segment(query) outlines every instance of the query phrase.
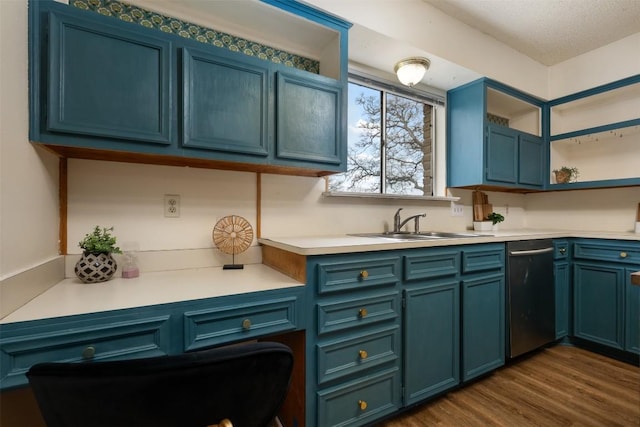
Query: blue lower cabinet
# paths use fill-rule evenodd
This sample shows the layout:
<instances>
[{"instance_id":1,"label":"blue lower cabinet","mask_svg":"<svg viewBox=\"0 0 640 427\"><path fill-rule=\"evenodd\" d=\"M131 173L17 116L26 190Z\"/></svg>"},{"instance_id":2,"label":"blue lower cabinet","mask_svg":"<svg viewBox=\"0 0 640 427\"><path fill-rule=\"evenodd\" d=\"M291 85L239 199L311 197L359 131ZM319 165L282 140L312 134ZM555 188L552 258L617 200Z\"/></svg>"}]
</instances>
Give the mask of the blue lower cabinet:
<instances>
[{"instance_id":1,"label":"blue lower cabinet","mask_svg":"<svg viewBox=\"0 0 640 427\"><path fill-rule=\"evenodd\" d=\"M569 333L569 322L570 316L569 312L570 302L570 272L569 263L566 261L555 261L554 266L555 305L555 319L556 339L560 339L570 334Z\"/></svg>"},{"instance_id":2,"label":"blue lower cabinet","mask_svg":"<svg viewBox=\"0 0 640 427\"><path fill-rule=\"evenodd\" d=\"M623 309L624 293L624 268L602 264L582 262L574 262L574 335L580 338L618 349L624 349L624 313Z\"/></svg>"},{"instance_id":3,"label":"blue lower cabinet","mask_svg":"<svg viewBox=\"0 0 640 427\"><path fill-rule=\"evenodd\" d=\"M92 316L86 320L73 320L73 318L62 320L26 322L22 324L3 325L0 341L0 388L5 389L28 384L25 374L33 364L44 362L64 362L105 361L149 357L170 354L174 346L170 335L171 327L171 318L170 314L134 316L130 315Z\"/></svg>"},{"instance_id":4,"label":"blue lower cabinet","mask_svg":"<svg viewBox=\"0 0 640 427\"><path fill-rule=\"evenodd\" d=\"M639 268L625 269L625 276L626 280L625 287L626 292L625 295L626 300L625 309L625 350L633 353L640 354L640 286L631 284L630 276L632 272L640 271L640 267Z\"/></svg>"},{"instance_id":5,"label":"blue lower cabinet","mask_svg":"<svg viewBox=\"0 0 640 427\"><path fill-rule=\"evenodd\" d=\"M573 260L573 289L574 319L573 332L576 337L618 350L640 354L640 287L632 285L630 281L631 272L640 271L640 242L634 241L595 239L575 239L572 250Z\"/></svg>"},{"instance_id":6,"label":"blue lower cabinet","mask_svg":"<svg viewBox=\"0 0 640 427\"><path fill-rule=\"evenodd\" d=\"M322 390L317 393L317 426L321 427L334 426L358 426L371 423L384 416L399 410L401 406L401 384L399 368L395 367L370 375L364 376L360 379Z\"/></svg>"},{"instance_id":7,"label":"blue lower cabinet","mask_svg":"<svg viewBox=\"0 0 640 427\"><path fill-rule=\"evenodd\" d=\"M317 364L318 374L318 385L350 375L355 375L387 363L397 363L400 358L400 325L393 325L384 329L360 334L355 337L326 342L318 346Z\"/></svg>"},{"instance_id":8,"label":"blue lower cabinet","mask_svg":"<svg viewBox=\"0 0 640 427\"><path fill-rule=\"evenodd\" d=\"M227 305L191 310L184 313L184 347L185 351L200 349L231 342L251 339L261 336L295 330L297 327L298 307L299 302L297 296L293 295L279 298L266 298L260 301L231 303Z\"/></svg>"},{"instance_id":9,"label":"blue lower cabinet","mask_svg":"<svg viewBox=\"0 0 640 427\"><path fill-rule=\"evenodd\" d=\"M504 365L505 361L505 281L504 272L466 279L462 281L462 371L462 380L467 381Z\"/></svg>"},{"instance_id":10,"label":"blue lower cabinet","mask_svg":"<svg viewBox=\"0 0 640 427\"><path fill-rule=\"evenodd\" d=\"M455 279L439 280L436 284L422 285L405 290L404 334L405 342L403 351L404 361L404 404L409 405L445 391L457 385L460 380L460 341L459 281Z\"/></svg>"}]
</instances>

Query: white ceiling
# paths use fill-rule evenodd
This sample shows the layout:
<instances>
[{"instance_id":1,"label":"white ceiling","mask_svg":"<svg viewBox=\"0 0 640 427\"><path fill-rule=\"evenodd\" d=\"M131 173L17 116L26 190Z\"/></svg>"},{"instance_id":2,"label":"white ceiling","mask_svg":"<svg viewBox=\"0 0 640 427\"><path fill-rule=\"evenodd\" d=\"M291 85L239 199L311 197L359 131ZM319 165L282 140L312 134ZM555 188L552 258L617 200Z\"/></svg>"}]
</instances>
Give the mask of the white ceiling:
<instances>
[{"instance_id":1,"label":"white ceiling","mask_svg":"<svg viewBox=\"0 0 640 427\"><path fill-rule=\"evenodd\" d=\"M376 0L380 2L422 2L496 39L545 65L551 65L600 47L640 31L640 0L410 0ZM125 0L151 10L158 10L206 26L259 41L266 37L270 42L294 53L305 52L316 58L334 33L321 27L310 31L308 26L300 29L295 19L288 19L256 0ZM413 56L427 56L431 61L431 67L421 83L445 91L481 77L475 72L406 43L371 30L351 17L354 24L349 33L349 61L356 71L367 72L395 80L392 68L398 59ZM365 3L374 8L377 1L363 0L305 0L338 15L343 7L342 2L352 1ZM231 23L244 21L238 28Z\"/></svg>"},{"instance_id":2,"label":"white ceiling","mask_svg":"<svg viewBox=\"0 0 640 427\"><path fill-rule=\"evenodd\" d=\"M611 43L640 31L640 0L422 0L448 15L498 40L544 65L550 66Z\"/></svg>"}]
</instances>

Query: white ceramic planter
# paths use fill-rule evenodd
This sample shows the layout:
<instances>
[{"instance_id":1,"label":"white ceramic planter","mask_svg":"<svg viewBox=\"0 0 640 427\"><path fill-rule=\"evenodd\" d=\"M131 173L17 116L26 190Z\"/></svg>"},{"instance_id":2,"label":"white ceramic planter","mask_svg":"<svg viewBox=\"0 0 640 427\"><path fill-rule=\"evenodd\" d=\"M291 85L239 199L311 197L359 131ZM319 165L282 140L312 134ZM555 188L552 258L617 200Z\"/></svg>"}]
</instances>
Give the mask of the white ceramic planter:
<instances>
[{"instance_id":1,"label":"white ceramic planter","mask_svg":"<svg viewBox=\"0 0 640 427\"><path fill-rule=\"evenodd\" d=\"M477 231L491 231L493 225L491 221L475 221L473 222L474 230Z\"/></svg>"}]
</instances>

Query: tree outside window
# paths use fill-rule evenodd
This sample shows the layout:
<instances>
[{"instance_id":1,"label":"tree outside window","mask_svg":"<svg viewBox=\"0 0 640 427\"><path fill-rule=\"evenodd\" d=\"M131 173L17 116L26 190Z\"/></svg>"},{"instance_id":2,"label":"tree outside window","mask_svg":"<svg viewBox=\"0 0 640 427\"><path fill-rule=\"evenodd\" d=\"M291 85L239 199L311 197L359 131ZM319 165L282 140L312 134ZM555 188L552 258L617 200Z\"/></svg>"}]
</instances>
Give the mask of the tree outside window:
<instances>
[{"instance_id":1,"label":"tree outside window","mask_svg":"<svg viewBox=\"0 0 640 427\"><path fill-rule=\"evenodd\" d=\"M432 195L432 147L433 105L389 92L364 86L356 83L349 83L348 144L347 172L329 177L329 189L333 192L351 192L417 195Z\"/></svg>"}]
</instances>

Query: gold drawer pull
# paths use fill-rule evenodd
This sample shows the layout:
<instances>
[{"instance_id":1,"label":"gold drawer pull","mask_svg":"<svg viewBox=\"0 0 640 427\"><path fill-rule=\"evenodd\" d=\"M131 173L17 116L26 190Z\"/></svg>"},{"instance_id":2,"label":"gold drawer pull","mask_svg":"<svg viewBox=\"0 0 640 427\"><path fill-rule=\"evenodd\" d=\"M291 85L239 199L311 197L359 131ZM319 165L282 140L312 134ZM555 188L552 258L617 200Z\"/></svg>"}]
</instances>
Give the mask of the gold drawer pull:
<instances>
[{"instance_id":1,"label":"gold drawer pull","mask_svg":"<svg viewBox=\"0 0 640 427\"><path fill-rule=\"evenodd\" d=\"M242 327L245 331L246 330L250 329L252 324L250 319L247 318L242 321Z\"/></svg>"},{"instance_id":2,"label":"gold drawer pull","mask_svg":"<svg viewBox=\"0 0 640 427\"><path fill-rule=\"evenodd\" d=\"M91 359L94 357L96 350L94 346L87 346L82 352L82 358L86 360Z\"/></svg>"},{"instance_id":3,"label":"gold drawer pull","mask_svg":"<svg viewBox=\"0 0 640 427\"><path fill-rule=\"evenodd\" d=\"M367 402L363 400L359 400L358 403L359 409L364 411L367 407L368 406Z\"/></svg>"},{"instance_id":4,"label":"gold drawer pull","mask_svg":"<svg viewBox=\"0 0 640 427\"><path fill-rule=\"evenodd\" d=\"M368 314L368 312L366 308L360 308L358 314L360 318L362 318L366 317Z\"/></svg>"},{"instance_id":5,"label":"gold drawer pull","mask_svg":"<svg viewBox=\"0 0 640 427\"><path fill-rule=\"evenodd\" d=\"M368 271L367 270L364 270L360 271L360 278L365 279L367 279L369 275Z\"/></svg>"},{"instance_id":6,"label":"gold drawer pull","mask_svg":"<svg viewBox=\"0 0 640 427\"><path fill-rule=\"evenodd\" d=\"M565 254L566 252L566 248L559 248L560 255L561 254Z\"/></svg>"},{"instance_id":7,"label":"gold drawer pull","mask_svg":"<svg viewBox=\"0 0 640 427\"><path fill-rule=\"evenodd\" d=\"M368 355L367 351L363 350L359 350L359 356L361 360L367 359Z\"/></svg>"},{"instance_id":8,"label":"gold drawer pull","mask_svg":"<svg viewBox=\"0 0 640 427\"><path fill-rule=\"evenodd\" d=\"M629 255L625 252L621 252L620 255L621 258L625 258Z\"/></svg>"}]
</instances>

